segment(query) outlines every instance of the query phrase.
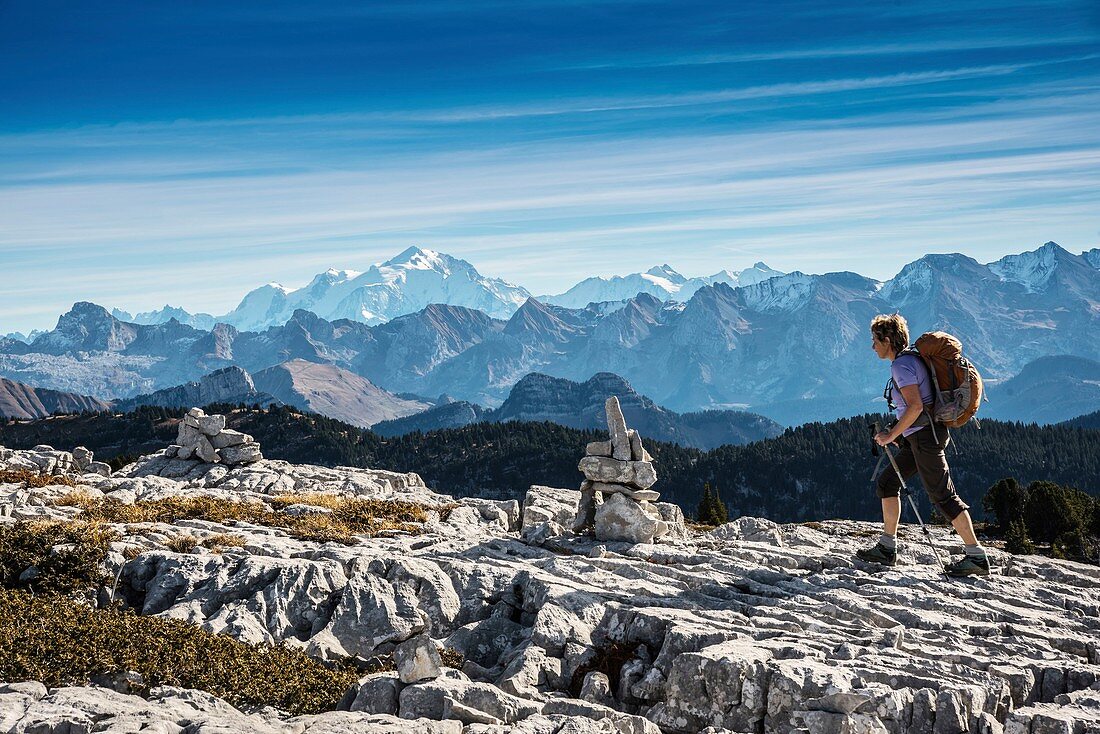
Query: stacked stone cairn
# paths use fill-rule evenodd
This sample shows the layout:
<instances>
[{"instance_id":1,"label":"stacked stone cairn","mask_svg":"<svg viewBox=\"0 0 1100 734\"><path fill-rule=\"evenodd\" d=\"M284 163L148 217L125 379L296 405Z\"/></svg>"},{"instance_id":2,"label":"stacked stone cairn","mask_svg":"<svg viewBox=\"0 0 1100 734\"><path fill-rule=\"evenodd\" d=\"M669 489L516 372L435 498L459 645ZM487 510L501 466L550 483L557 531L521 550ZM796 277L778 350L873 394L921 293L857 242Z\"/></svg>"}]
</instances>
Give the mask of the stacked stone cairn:
<instances>
[{"instance_id":1,"label":"stacked stone cairn","mask_svg":"<svg viewBox=\"0 0 1100 734\"><path fill-rule=\"evenodd\" d=\"M581 498L573 530L578 533L590 530L598 540L650 543L670 530L653 504L659 497L659 492L650 489L658 479L651 458L645 449L636 430L628 429L617 396L607 398L605 408L610 440L589 443L578 467L586 478L580 487Z\"/></svg>"},{"instance_id":2,"label":"stacked stone cairn","mask_svg":"<svg viewBox=\"0 0 1100 734\"><path fill-rule=\"evenodd\" d=\"M207 463L221 463L229 466L256 462L263 458L259 444L255 442L252 436L230 429L226 429L226 420L224 415L207 415L200 408L192 408L182 419L175 444L169 445L165 451L165 456L169 458L194 459Z\"/></svg>"}]
</instances>

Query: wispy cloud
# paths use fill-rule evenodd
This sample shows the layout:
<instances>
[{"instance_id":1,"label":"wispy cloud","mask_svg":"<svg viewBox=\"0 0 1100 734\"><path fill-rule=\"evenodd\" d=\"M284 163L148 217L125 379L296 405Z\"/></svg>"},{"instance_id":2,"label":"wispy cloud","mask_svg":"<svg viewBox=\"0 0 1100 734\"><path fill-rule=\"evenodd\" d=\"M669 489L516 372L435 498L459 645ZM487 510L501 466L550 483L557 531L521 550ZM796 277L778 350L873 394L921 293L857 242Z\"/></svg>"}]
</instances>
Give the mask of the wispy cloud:
<instances>
[{"instance_id":1,"label":"wispy cloud","mask_svg":"<svg viewBox=\"0 0 1100 734\"><path fill-rule=\"evenodd\" d=\"M1007 75L1023 70L1048 65L1100 58L1100 53L1051 60L967 67L919 72L907 72L873 77L829 79L818 81L792 82L699 92L615 98L564 100L549 104L542 103L497 107L478 107L430 113L419 116L413 115L414 119L453 121L485 120L514 117L546 116L708 105L770 97L793 97L926 84Z\"/></svg>"},{"instance_id":2,"label":"wispy cloud","mask_svg":"<svg viewBox=\"0 0 1100 734\"><path fill-rule=\"evenodd\" d=\"M944 38L904 42L838 46L827 46L733 53L704 54L670 57L627 56L620 59L582 64L562 64L561 69L593 70L604 69L682 67L752 63L770 61L782 61L936 54L947 52L1068 46L1094 44L1097 39L1095 35L1076 34L1044 37L1040 36Z\"/></svg>"},{"instance_id":3,"label":"wispy cloud","mask_svg":"<svg viewBox=\"0 0 1100 734\"><path fill-rule=\"evenodd\" d=\"M1083 3L995 0L883 5L792 0L764 8L744 4L595 2L459 2L448 0L402 6L326 3L316 7L277 1L259 9L234 6L199 12L158 8L131 18L122 44L105 64L95 14L40 18L62 39L64 22L82 30L72 50L42 35L0 46L0 61L25 73L0 77L0 96L11 101L0 129L0 266L13 275L0 295L0 330L52 325L58 311L80 297L141 311L170 302L218 314L233 307L245 288L274 279L298 286L329 265L362 269L413 243L450 251L483 269L543 293L561 291L584 276L640 270L663 260L692 275L764 261L782 269L853 269L878 278L927 250L958 250L989 259L1054 238L1071 247L1094 246L1100 238L1100 67ZM239 46L223 44L231 29L241 30Z\"/></svg>"}]
</instances>

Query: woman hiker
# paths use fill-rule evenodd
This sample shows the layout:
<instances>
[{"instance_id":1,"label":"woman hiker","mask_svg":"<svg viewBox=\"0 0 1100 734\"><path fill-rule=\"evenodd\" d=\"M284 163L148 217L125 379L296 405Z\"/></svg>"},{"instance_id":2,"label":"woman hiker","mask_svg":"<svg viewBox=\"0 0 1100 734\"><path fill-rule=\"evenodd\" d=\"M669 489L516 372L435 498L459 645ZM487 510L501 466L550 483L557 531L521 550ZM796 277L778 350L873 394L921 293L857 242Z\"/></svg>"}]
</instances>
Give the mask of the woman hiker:
<instances>
[{"instance_id":1,"label":"woman hiker","mask_svg":"<svg viewBox=\"0 0 1100 734\"><path fill-rule=\"evenodd\" d=\"M879 358L891 361L890 399L895 406L896 425L875 435L875 442L884 448L895 442L901 446L896 455L897 464L906 481L917 473L931 501L950 522L965 544L963 557L948 564L944 570L951 576L989 575L989 562L983 547L978 543L967 507L956 492L946 460L945 449L950 440L948 428L942 424L930 425L928 419L919 420L924 414L924 405L933 403L933 384L924 361L915 353L901 353L910 345L907 321L899 314L876 316L871 323L872 347ZM892 566L897 564L897 530L901 512L901 482L896 472L887 470L878 475L876 491L882 506L884 529L880 539L873 547L856 551L856 556L862 560Z\"/></svg>"}]
</instances>

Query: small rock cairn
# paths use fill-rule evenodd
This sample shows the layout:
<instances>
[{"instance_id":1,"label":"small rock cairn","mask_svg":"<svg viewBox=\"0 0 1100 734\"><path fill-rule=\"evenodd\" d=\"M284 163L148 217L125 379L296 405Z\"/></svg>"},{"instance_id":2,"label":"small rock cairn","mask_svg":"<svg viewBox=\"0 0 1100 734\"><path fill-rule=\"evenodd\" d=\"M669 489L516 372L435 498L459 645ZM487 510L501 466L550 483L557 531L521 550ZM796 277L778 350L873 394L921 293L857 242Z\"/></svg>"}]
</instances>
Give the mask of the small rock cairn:
<instances>
[{"instance_id":1,"label":"small rock cairn","mask_svg":"<svg viewBox=\"0 0 1100 734\"><path fill-rule=\"evenodd\" d=\"M658 480L651 457L645 449L636 430L628 428L617 397L611 396L604 402L610 440L589 443L578 467L586 478L580 487L581 497L573 532L585 532L591 528L595 537L600 540L648 543L666 534L669 529L652 503L660 497L659 493L649 488Z\"/></svg>"},{"instance_id":2,"label":"small rock cairn","mask_svg":"<svg viewBox=\"0 0 1100 734\"><path fill-rule=\"evenodd\" d=\"M224 415L207 415L199 408L192 408L182 419L175 444L169 445L165 451L165 456L169 458L194 459L207 463L219 463L231 466L259 461L263 458L259 444L255 442L252 436L230 429L225 429L226 420Z\"/></svg>"}]
</instances>

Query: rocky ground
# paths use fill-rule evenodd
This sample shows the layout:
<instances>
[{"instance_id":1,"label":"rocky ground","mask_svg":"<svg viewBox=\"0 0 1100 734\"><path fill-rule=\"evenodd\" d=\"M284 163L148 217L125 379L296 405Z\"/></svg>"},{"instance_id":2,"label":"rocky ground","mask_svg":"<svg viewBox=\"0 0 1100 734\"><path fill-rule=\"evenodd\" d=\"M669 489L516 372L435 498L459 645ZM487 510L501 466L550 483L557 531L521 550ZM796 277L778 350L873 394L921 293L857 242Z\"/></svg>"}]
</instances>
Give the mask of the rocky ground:
<instances>
[{"instance_id":1,"label":"rocky ground","mask_svg":"<svg viewBox=\"0 0 1100 734\"><path fill-rule=\"evenodd\" d=\"M154 454L112 476L84 474L85 491L127 502L200 493L261 501L291 491L413 501L435 509L421 533L391 532L350 545L304 541L273 527L188 521L118 525L110 572L118 577L117 596L146 614L180 618L249 642L285 641L321 659L350 657L364 661L392 651L398 672L369 674L347 693L339 711L295 718L271 708L245 712L200 691L161 687L138 696L102 687L47 688L37 681L0 683L0 732L469 732L579 733L588 732L957 732L1100 733L1100 567L990 551L998 572L989 578L949 580L938 573L929 549L910 528L903 528L902 566L886 571L852 560L853 550L874 540L875 526L843 521L787 526L745 517L704 534L684 527L674 507L660 508L671 531L652 545L605 542L569 533L580 492L532 486L525 503L452 498L433 493L415 474L299 465L267 460L232 467ZM72 487L0 484L0 522L39 517L70 518L79 510L50 504ZM34 453L0 449L0 467L74 467L72 457L41 447ZM198 538L230 532L245 539L242 547L174 553L166 541L184 531ZM461 671L441 666L434 647L457 649L466 657ZM939 548L959 551L957 539L936 528Z\"/></svg>"}]
</instances>

